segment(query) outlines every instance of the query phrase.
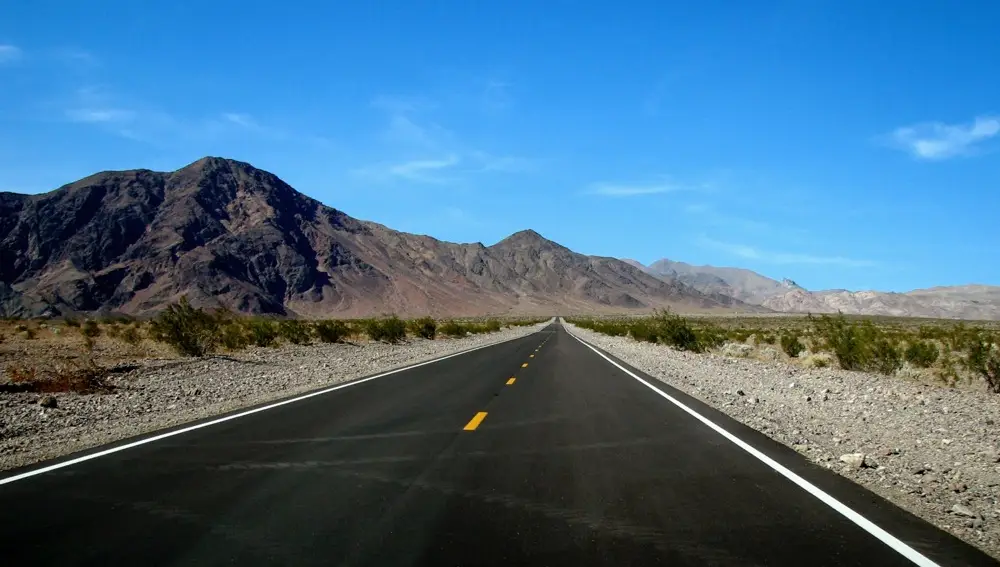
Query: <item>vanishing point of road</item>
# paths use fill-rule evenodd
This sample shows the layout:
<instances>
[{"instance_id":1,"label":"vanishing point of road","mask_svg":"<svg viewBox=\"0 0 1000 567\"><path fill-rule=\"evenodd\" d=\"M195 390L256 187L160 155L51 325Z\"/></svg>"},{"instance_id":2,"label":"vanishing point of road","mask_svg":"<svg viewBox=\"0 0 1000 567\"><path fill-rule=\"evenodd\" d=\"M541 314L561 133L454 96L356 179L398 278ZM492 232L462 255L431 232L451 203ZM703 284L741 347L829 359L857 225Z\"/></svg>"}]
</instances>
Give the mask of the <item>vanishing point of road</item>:
<instances>
[{"instance_id":1,"label":"vanishing point of road","mask_svg":"<svg viewBox=\"0 0 1000 567\"><path fill-rule=\"evenodd\" d=\"M135 439L7 473L0 480L1 554L5 565L137 565L556 566L605 565L784 565L795 566L998 565L983 553L717 411L579 341L556 322L529 336L269 405Z\"/></svg>"}]
</instances>

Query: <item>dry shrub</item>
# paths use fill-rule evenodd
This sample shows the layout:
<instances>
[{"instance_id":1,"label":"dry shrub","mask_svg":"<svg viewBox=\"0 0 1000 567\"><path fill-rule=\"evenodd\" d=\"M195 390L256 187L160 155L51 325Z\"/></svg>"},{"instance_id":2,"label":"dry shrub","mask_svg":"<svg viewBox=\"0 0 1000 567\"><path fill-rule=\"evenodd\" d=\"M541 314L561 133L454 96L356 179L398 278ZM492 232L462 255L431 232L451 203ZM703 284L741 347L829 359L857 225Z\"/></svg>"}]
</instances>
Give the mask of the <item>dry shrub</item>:
<instances>
[{"instance_id":1,"label":"dry shrub","mask_svg":"<svg viewBox=\"0 0 1000 567\"><path fill-rule=\"evenodd\" d=\"M63 366L59 366L47 371L41 372L36 367L20 366L12 366L7 368L7 374L10 384L7 390L24 392L47 393L73 392L82 394L105 393L112 391L113 387L107 380L108 370L95 364L91 360L83 364L71 364Z\"/></svg>"}]
</instances>

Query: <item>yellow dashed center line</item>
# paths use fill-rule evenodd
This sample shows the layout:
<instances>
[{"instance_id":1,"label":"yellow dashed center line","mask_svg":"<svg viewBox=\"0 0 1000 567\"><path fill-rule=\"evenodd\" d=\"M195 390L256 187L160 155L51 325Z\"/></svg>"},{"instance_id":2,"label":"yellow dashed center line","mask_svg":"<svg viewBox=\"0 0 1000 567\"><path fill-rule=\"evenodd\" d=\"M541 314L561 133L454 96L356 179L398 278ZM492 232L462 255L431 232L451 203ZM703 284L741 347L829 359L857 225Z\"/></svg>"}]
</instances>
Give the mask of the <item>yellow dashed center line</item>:
<instances>
[{"instance_id":1,"label":"yellow dashed center line","mask_svg":"<svg viewBox=\"0 0 1000 567\"><path fill-rule=\"evenodd\" d=\"M487 412L478 412L466 425L462 430L469 431L475 431L478 427L487 416Z\"/></svg>"},{"instance_id":2,"label":"yellow dashed center line","mask_svg":"<svg viewBox=\"0 0 1000 567\"><path fill-rule=\"evenodd\" d=\"M521 367L524 368L528 367L528 363L523 363Z\"/></svg>"},{"instance_id":3,"label":"yellow dashed center line","mask_svg":"<svg viewBox=\"0 0 1000 567\"><path fill-rule=\"evenodd\" d=\"M533 354L529 355L529 358L534 358L534 356L536 355Z\"/></svg>"},{"instance_id":4,"label":"yellow dashed center line","mask_svg":"<svg viewBox=\"0 0 1000 567\"><path fill-rule=\"evenodd\" d=\"M516 379L515 377L511 377L506 383L506 385L512 385L514 384Z\"/></svg>"}]
</instances>

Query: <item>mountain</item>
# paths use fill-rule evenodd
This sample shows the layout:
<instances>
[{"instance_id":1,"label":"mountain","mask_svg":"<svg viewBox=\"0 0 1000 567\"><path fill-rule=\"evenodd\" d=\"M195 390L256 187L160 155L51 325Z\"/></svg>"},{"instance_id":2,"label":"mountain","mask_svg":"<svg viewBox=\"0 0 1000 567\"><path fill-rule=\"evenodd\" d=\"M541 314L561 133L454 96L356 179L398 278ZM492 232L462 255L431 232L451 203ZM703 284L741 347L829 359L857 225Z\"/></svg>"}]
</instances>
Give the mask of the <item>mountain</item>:
<instances>
[{"instance_id":1,"label":"mountain","mask_svg":"<svg viewBox=\"0 0 1000 567\"><path fill-rule=\"evenodd\" d=\"M967 285L920 289L902 293L867 291L854 292L843 290L833 290L810 292L799 290L767 298L761 305L778 311L797 312L840 312L852 314L990 320L1000 320L1000 286Z\"/></svg>"},{"instance_id":2,"label":"mountain","mask_svg":"<svg viewBox=\"0 0 1000 567\"><path fill-rule=\"evenodd\" d=\"M795 282L788 280L779 281L766 277L747 269L709 266L698 266L666 259L661 259L649 265L646 269L650 274L674 278L704 293L727 295L747 303L760 305L769 297L786 293L790 290L801 289Z\"/></svg>"},{"instance_id":3,"label":"mountain","mask_svg":"<svg viewBox=\"0 0 1000 567\"><path fill-rule=\"evenodd\" d=\"M646 266L632 260L624 260L653 274L672 281L676 280L706 294L727 295L749 304L759 305L778 312L821 313L835 313L839 311L848 314L992 320L1000 320L1000 287L979 285L953 286L915 290L903 293L836 290L808 291L789 279L778 281L746 269L708 266L699 266L663 259Z\"/></svg>"},{"instance_id":4,"label":"mountain","mask_svg":"<svg viewBox=\"0 0 1000 567\"><path fill-rule=\"evenodd\" d=\"M171 173L142 170L102 172L42 195L0 194L0 311L11 316L87 312L150 313L186 295L195 305L224 306L241 312L307 316L358 316L382 313L450 315L604 312L657 308L758 310L726 295L700 292L673 278L658 278L617 259L578 254L531 231L521 231L489 247L480 243L458 244L396 231L376 223L358 220L299 193L272 174L234 160L207 157Z\"/></svg>"}]
</instances>

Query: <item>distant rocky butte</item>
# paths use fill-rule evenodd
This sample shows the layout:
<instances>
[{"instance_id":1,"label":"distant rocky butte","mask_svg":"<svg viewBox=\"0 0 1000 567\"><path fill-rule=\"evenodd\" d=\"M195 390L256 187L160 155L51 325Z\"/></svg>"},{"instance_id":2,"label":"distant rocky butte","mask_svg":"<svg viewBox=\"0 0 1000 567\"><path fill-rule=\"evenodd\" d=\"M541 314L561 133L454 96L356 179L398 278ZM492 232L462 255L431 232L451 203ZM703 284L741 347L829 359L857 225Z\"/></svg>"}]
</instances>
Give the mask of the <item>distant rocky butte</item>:
<instances>
[{"instance_id":1,"label":"distant rocky butte","mask_svg":"<svg viewBox=\"0 0 1000 567\"><path fill-rule=\"evenodd\" d=\"M955 286L913 290L905 293L837 290L809 291L790 280L775 280L746 269L708 266L699 266L663 259L646 266L634 260L625 261L652 274L686 284L704 293L726 295L750 304L759 305L778 312L821 313L842 312L848 314L991 320L1000 320L1000 287L980 285Z\"/></svg>"},{"instance_id":2,"label":"distant rocky butte","mask_svg":"<svg viewBox=\"0 0 1000 567\"><path fill-rule=\"evenodd\" d=\"M392 230L379 224L358 220L298 192L274 175L238 161L208 157L172 173L137 170L99 173L43 195L0 194L0 313L8 315L53 315L84 312L152 313L185 295L196 305L293 316L362 316L387 313L405 315L562 314L637 311L669 306L683 311L736 309L766 311L724 294L699 291L672 277L656 277L617 259L578 254L531 231L521 231L491 246L452 243Z\"/></svg>"}]
</instances>

